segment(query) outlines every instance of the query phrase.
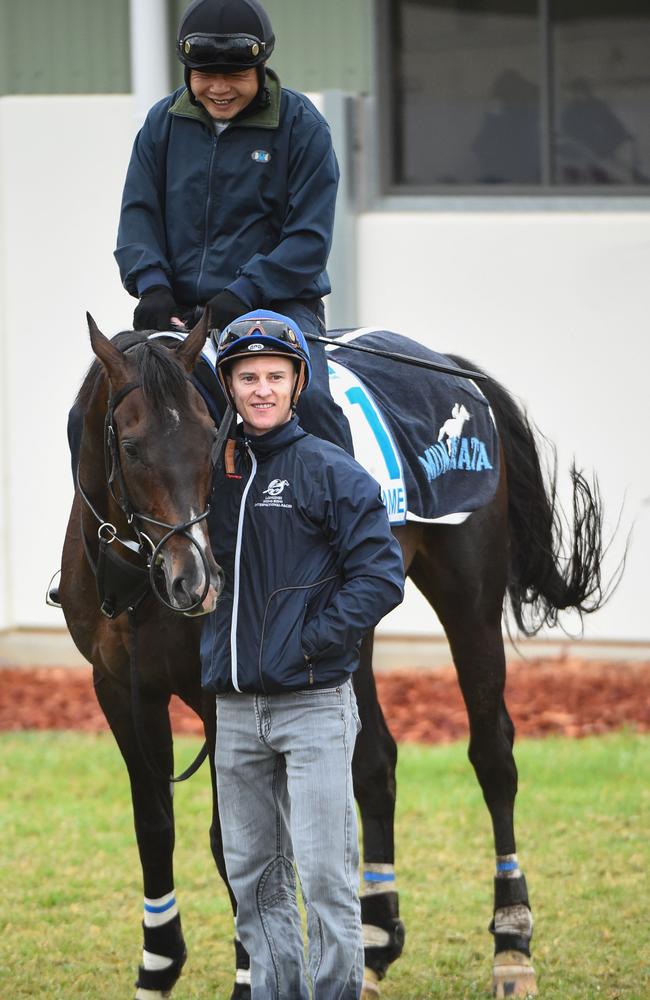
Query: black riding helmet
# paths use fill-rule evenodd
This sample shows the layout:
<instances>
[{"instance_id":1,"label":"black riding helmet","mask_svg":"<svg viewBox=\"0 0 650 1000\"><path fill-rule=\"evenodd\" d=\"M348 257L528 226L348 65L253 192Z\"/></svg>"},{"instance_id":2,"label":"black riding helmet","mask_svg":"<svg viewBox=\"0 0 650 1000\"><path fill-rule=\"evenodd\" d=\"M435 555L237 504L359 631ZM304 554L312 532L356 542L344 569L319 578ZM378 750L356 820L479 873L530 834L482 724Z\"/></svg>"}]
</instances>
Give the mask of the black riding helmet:
<instances>
[{"instance_id":1,"label":"black riding helmet","mask_svg":"<svg viewBox=\"0 0 650 1000\"><path fill-rule=\"evenodd\" d=\"M195 103L190 84L190 72L195 69L208 73L228 73L255 67L257 71L259 91L264 87L264 64L273 51L275 40L270 20L266 12L257 0L193 0L184 13L179 24L177 43L177 55L185 67L185 82L191 99Z\"/></svg>"}]
</instances>

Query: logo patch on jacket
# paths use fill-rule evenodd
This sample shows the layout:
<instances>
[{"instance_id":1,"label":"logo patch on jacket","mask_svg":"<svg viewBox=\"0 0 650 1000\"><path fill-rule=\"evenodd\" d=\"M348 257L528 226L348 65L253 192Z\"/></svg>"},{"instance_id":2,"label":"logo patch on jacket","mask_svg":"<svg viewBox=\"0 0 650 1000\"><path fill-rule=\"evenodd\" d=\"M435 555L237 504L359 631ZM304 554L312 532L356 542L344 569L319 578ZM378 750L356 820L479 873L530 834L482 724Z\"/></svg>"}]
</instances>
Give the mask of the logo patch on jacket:
<instances>
[{"instance_id":1,"label":"logo patch on jacket","mask_svg":"<svg viewBox=\"0 0 650 1000\"><path fill-rule=\"evenodd\" d=\"M266 163L270 162L271 158L271 153L265 150L258 149L251 152L251 158L256 162L262 163Z\"/></svg>"},{"instance_id":2,"label":"logo patch on jacket","mask_svg":"<svg viewBox=\"0 0 650 1000\"><path fill-rule=\"evenodd\" d=\"M287 480L274 479L269 482L268 487L262 491L264 496L264 500L255 504L256 507L273 507L292 508L292 502L284 502L285 499L283 495L285 488L291 486Z\"/></svg>"}]
</instances>

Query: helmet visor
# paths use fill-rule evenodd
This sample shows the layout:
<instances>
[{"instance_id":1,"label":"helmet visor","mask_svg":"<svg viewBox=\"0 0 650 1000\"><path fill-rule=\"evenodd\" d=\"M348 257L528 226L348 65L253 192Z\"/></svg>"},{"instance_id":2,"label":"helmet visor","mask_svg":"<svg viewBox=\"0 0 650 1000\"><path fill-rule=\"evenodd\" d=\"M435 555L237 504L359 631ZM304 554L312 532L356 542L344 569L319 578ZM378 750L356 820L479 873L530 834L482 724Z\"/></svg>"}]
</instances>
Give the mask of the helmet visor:
<instances>
[{"instance_id":1,"label":"helmet visor","mask_svg":"<svg viewBox=\"0 0 650 1000\"><path fill-rule=\"evenodd\" d=\"M217 351L221 353L242 338L246 338L257 334L274 338L294 348L301 350L295 331L289 326L281 321L270 318L258 319L247 318L234 321L220 333L217 342Z\"/></svg>"},{"instance_id":2,"label":"helmet visor","mask_svg":"<svg viewBox=\"0 0 650 1000\"><path fill-rule=\"evenodd\" d=\"M237 67L255 66L265 57L266 43L253 35L245 34L216 34L194 33L179 39L178 45L181 61L191 68L199 68L203 66L219 65Z\"/></svg>"}]
</instances>

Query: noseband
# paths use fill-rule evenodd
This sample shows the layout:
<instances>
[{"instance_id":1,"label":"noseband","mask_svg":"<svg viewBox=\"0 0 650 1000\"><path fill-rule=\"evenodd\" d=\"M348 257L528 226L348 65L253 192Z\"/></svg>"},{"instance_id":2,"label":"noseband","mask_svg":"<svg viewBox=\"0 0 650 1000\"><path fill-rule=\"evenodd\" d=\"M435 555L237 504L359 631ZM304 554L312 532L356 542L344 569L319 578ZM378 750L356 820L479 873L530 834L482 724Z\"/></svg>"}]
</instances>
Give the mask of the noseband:
<instances>
[{"instance_id":1,"label":"noseband","mask_svg":"<svg viewBox=\"0 0 650 1000\"><path fill-rule=\"evenodd\" d=\"M122 387L116 394L110 394L104 425L104 456L107 484L113 499L123 512L135 536L135 540L120 538L115 526L102 517L91 502L81 484L77 468L77 484L82 500L99 523L98 536L101 544L108 545L116 541L129 551L143 557L147 566L150 587L159 602L171 611L187 615L202 606L210 587L210 574L206 554L188 529L207 518L210 511L209 503L201 514L187 521L172 525L135 510L129 498L121 463L114 417L116 408L125 397L142 385L138 382L131 382ZM162 560L161 552L166 543L176 535L182 536L197 549L203 565L205 583L201 596L188 608L180 608L168 601L162 592L156 579L156 571ZM143 530L145 523L168 530L156 545ZM220 453L217 449L220 443L218 435L212 451L213 463Z\"/></svg>"}]
</instances>

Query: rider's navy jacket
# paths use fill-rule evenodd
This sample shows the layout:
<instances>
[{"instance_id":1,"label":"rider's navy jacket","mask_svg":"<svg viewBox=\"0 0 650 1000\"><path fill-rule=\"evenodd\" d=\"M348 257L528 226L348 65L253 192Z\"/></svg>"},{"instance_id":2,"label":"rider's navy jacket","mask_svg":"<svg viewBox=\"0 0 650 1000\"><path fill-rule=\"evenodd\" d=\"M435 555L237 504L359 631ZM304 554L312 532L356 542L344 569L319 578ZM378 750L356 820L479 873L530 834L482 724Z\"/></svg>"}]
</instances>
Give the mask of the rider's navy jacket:
<instances>
[{"instance_id":1,"label":"rider's navy jacket","mask_svg":"<svg viewBox=\"0 0 650 1000\"><path fill-rule=\"evenodd\" d=\"M125 183L115 256L127 291L136 297L153 284L169 284L178 303L200 305L227 287L252 309L282 300L312 300L331 291L325 267L331 243L339 171L326 121L304 95L281 87L276 75L266 70L270 104L235 120L217 137L212 119L202 106L193 104L184 86L152 107L135 141Z\"/></svg>"},{"instance_id":2,"label":"rider's navy jacket","mask_svg":"<svg viewBox=\"0 0 650 1000\"><path fill-rule=\"evenodd\" d=\"M209 524L213 552L225 575L225 587L216 609L204 623L201 645L203 686L214 691L276 692L318 685L333 685L346 679L358 666L360 638L403 599L404 572L400 547L392 534L376 481L350 456L336 446L306 433L295 418L263 435L239 439L235 467L238 478L229 478L222 470L217 473Z\"/></svg>"}]
</instances>

